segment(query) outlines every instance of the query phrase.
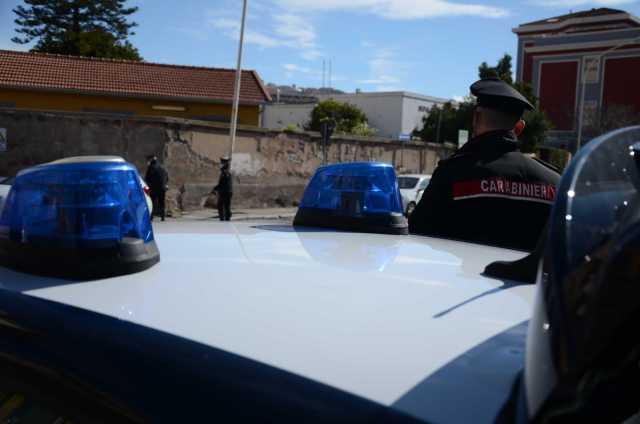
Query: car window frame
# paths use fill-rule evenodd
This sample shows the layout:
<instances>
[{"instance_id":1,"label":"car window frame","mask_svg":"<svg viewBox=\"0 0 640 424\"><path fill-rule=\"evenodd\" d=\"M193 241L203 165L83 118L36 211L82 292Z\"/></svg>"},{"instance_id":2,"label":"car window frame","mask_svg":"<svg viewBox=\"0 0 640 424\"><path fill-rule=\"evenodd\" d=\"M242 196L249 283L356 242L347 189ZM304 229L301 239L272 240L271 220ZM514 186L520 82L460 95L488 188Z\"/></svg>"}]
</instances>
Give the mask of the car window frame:
<instances>
[{"instance_id":1,"label":"car window frame","mask_svg":"<svg viewBox=\"0 0 640 424\"><path fill-rule=\"evenodd\" d=\"M416 189L420 182L420 180L418 177L400 176L398 178L398 185L400 189L407 190L411 190ZM403 180L415 180L415 183L410 187L403 187L400 183L401 178Z\"/></svg>"}]
</instances>

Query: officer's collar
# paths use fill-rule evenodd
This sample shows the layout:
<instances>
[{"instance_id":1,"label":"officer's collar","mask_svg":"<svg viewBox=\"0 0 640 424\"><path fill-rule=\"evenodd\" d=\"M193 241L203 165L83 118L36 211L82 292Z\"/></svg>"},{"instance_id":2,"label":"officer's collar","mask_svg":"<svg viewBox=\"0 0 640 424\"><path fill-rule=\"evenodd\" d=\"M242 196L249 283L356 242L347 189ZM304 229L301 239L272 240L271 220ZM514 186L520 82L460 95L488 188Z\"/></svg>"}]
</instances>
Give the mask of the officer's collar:
<instances>
[{"instance_id":1,"label":"officer's collar","mask_svg":"<svg viewBox=\"0 0 640 424\"><path fill-rule=\"evenodd\" d=\"M497 130L487 132L473 138L458 151L461 153L467 153L476 151L499 150L511 151L517 149L517 137L512 130Z\"/></svg>"}]
</instances>

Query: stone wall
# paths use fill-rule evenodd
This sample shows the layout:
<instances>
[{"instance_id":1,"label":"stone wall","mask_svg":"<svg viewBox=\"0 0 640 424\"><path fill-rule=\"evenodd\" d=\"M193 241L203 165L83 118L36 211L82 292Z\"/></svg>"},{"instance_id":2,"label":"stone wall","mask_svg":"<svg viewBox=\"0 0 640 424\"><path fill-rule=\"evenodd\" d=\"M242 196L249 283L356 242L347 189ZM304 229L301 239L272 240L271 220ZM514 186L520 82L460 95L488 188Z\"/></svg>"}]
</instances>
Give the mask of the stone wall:
<instances>
[{"instance_id":1,"label":"stone wall","mask_svg":"<svg viewBox=\"0 0 640 424\"><path fill-rule=\"evenodd\" d=\"M12 175L22 168L64 157L80 155L120 155L135 165L144 174L146 156L153 153L161 159L170 174L170 190L168 194L171 209L175 212L202 207L213 199L208 196L218 177L219 158L226 153L228 142L228 126L223 124L167 118L131 117L97 114L59 113L0 109L0 128L7 128L8 151L0 153L0 175ZM234 177L234 207L247 207L291 206L297 204L309 179L322 161L323 153L321 141L317 133L303 132L299 133L275 131L241 126L238 131L232 166ZM377 161L393 164L399 173L431 173L440 159L449 155L453 147L413 142L401 143L377 138L340 137L332 139L328 151L328 162Z\"/></svg>"}]
</instances>

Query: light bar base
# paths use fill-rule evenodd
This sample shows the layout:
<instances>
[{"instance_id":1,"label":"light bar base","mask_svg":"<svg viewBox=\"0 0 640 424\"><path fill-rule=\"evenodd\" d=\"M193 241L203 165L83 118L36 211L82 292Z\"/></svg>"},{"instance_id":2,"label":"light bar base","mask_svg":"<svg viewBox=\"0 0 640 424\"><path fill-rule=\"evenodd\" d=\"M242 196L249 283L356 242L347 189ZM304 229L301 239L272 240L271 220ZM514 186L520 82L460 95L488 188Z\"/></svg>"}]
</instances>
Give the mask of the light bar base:
<instances>
[{"instance_id":1,"label":"light bar base","mask_svg":"<svg viewBox=\"0 0 640 424\"><path fill-rule=\"evenodd\" d=\"M0 238L0 265L19 271L31 274L76 280L89 280L113 277L140 272L150 268L160 261L160 254L155 241L144 243L141 239L125 238L114 247L104 248L90 248L74 249L49 246L36 246Z\"/></svg>"},{"instance_id":2,"label":"light bar base","mask_svg":"<svg viewBox=\"0 0 640 424\"><path fill-rule=\"evenodd\" d=\"M330 210L311 208L299 208L293 223L294 227L298 226L330 228L339 230L355 232L374 233L398 235L408 235L408 224L406 219L402 214L396 213L373 215L375 214L367 215L353 216L343 215Z\"/></svg>"}]
</instances>

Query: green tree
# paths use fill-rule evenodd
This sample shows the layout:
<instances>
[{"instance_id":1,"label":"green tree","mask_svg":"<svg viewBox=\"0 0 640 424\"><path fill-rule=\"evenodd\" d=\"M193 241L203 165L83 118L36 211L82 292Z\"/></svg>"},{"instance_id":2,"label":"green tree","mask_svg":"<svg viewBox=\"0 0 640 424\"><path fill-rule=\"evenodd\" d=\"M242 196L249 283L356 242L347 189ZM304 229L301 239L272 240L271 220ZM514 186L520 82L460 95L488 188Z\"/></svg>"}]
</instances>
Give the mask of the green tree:
<instances>
[{"instance_id":1,"label":"green tree","mask_svg":"<svg viewBox=\"0 0 640 424\"><path fill-rule=\"evenodd\" d=\"M347 103L338 102L332 99L330 99L318 103L311 113L311 119L308 128L313 131L320 131L321 123L328 119L336 120L336 132L346 134L363 133L363 129L368 128L365 124L367 124L367 116L357 106Z\"/></svg>"},{"instance_id":2,"label":"green tree","mask_svg":"<svg viewBox=\"0 0 640 424\"><path fill-rule=\"evenodd\" d=\"M479 77L482 78L497 77L510 84L513 84L512 69L512 58L509 54L505 54L498 62L495 67L491 67L484 61L479 67Z\"/></svg>"},{"instance_id":3,"label":"green tree","mask_svg":"<svg viewBox=\"0 0 640 424\"><path fill-rule=\"evenodd\" d=\"M530 85L525 83L514 83L512 67L512 57L506 53L498 62L496 66L490 66L484 61L478 68L479 78L497 77L511 85L528 99L535 108L534 110L525 112L523 118L526 123L525 129L519 138L521 151L532 153L537 151L540 144L545 140L547 132L552 128L552 124L544 112L539 109L539 102ZM450 103L445 104L442 110L442 118L440 124L440 141L449 141L456 142L458 137L458 130L470 130L472 125L473 109L475 102L472 98L468 98L457 105ZM423 129L414 131L414 134L426 141L436 141L436 138L440 108L434 106L423 119Z\"/></svg>"},{"instance_id":4,"label":"green tree","mask_svg":"<svg viewBox=\"0 0 640 424\"><path fill-rule=\"evenodd\" d=\"M473 113L473 108L476 102L471 98L467 98L462 102L458 103L448 102L441 106L434 105L422 119L423 127L421 130L415 130L413 135L421 138L422 140L430 142L444 142L457 143L459 130L466 130L471 132ZM439 139L438 136L438 126L440 126Z\"/></svg>"},{"instance_id":5,"label":"green tree","mask_svg":"<svg viewBox=\"0 0 640 424\"><path fill-rule=\"evenodd\" d=\"M126 0L24 0L25 5L19 5L13 11L17 16L15 22L17 26L16 31L19 35L11 39L18 44L36 43L32 51L49 53L136 60L141 60L138 50L126 39L135 33L130 30L138 25L134 22L130 22L126 19L139 9L135 7L125 7Z\"/></svg>"}]
</instances>

